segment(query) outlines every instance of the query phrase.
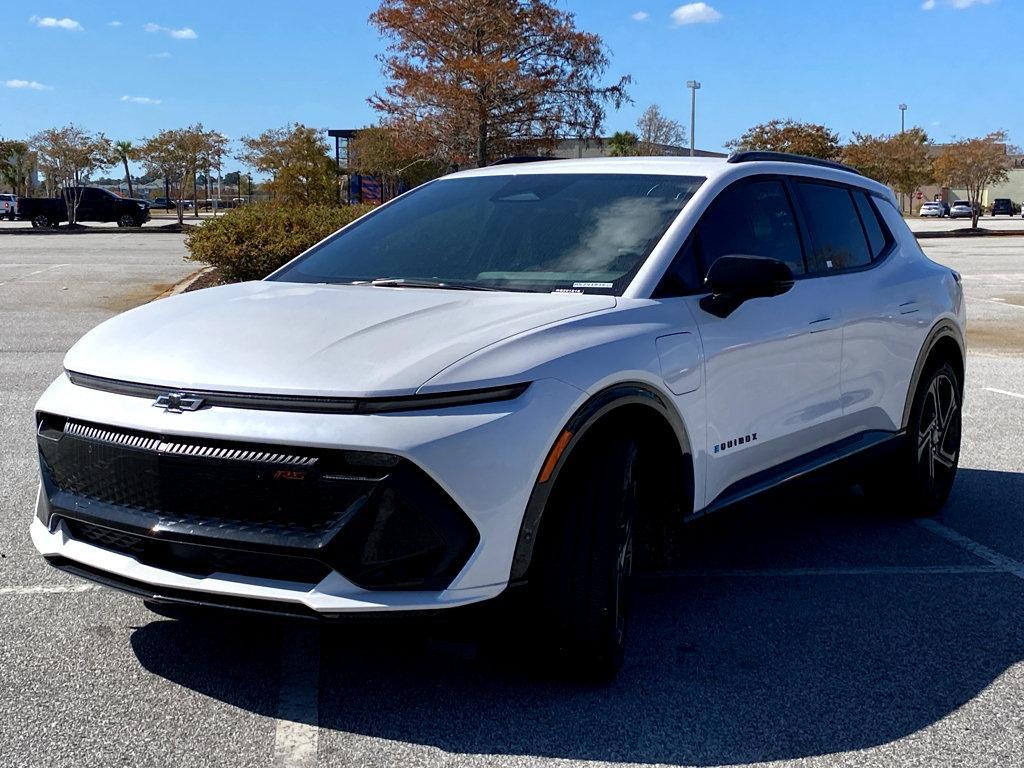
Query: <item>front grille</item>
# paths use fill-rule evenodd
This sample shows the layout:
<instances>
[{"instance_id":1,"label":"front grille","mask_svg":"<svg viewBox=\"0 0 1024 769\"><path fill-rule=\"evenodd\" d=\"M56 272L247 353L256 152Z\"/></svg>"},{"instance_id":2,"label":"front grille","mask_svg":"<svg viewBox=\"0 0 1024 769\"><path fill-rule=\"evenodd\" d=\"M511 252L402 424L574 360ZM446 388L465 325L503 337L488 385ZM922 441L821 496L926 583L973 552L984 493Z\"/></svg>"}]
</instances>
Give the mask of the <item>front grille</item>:
<instances>
[{"instance_id":1,"label":"front grille","mask_svg":"<svg viewBox=\"0 0 1024 769\"><path fill-rule=\"evenodd\" d=\"M267 445L171 436L112 427L39 414L38 441L47 512L39 515L52 529L54 517L67 521L73 537L171 571L198 574L218 572L317 582L332 568L367 589L444 589L460 571L479 542L479 532L448 495L418 467L398 457L381 453Z\"/></svg>"}]
</instances>

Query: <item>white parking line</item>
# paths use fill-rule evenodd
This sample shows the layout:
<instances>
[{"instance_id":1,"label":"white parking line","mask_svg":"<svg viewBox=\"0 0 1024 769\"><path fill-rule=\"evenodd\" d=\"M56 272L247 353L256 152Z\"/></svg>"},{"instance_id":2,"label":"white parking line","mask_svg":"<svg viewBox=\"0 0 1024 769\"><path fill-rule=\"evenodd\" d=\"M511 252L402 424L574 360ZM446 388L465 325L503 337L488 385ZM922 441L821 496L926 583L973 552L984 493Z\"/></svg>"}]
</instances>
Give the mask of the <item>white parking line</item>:
<instances>
[{"instance_id":1,"label":"white parking line","mask_svg":"<svg viewBox=\"0 0 1024 769\"><path fill-rule=\"evenodd\" d=\"M982 389L987 391L1021 399L1024 399L1024 394L1004 390L996 388L988 387L983 387Z\"/></svg>"},{"instance_id":2,"label":"white parking line","mask_svg":"<svg viewBox=\"0 0 1024 769\"><path fill-rule=\"evenodd\" d=\"M319 728L319 681L320 635L319 628L311 625L287 625L282 630L282 645L279 695L272 762L273 766L312 766L317 765Z\"/></svg>"},{"instance_id":3,"label":"white parking line","mask_svg":"<svg viewBox=\"0 0 1024 769\"><path fill-rule=\"evenodd\" d=\"M706 569L659 571L644 575L638 575L639 579L714 578L749 577L757 578L768 577L820 577L843 576L930 575L961 574L984 574L1001 573L1008 570L996 565L939 565L935 566L878 566L856 567L804 567L782 568L732 569Z\"/></svg>"},{"instance_id":4,"label":"white parking line","mask_svg":"<svg viewBox=\"0 0 1024 769\"><path fill-rule=\"evenodd\" d=\"M86 592L100 589L99 585L83 583L84 584L40 586L22 586L0 587L0 595L22 595L45 594L76 593Z\"/></svg>"},{"instance_id":5,"label":"white parking line","mask_svg":"<svg viewBox=\"0 0 1024 769\"><path fill-rule=\"evenodd\" d=\"M68 266L70 264L55 264L41 269L30 272L23 276L19 276L2 282L0 282L0 287L16 281L20 279L34 276L52 270Z\"/></svg>"},{"instance_id":6,"label":"white parking line","mask_svg":"<svg viewBox=\"0 0 1024 769\"><path fill-rule=\"evenodd\" d=\"M917 519L917 524L925 529L958 545L972 554L992 564L1002 571L1024 580L1024 564L1001 554L932 519Z\"/></svg>"}]
</instances>

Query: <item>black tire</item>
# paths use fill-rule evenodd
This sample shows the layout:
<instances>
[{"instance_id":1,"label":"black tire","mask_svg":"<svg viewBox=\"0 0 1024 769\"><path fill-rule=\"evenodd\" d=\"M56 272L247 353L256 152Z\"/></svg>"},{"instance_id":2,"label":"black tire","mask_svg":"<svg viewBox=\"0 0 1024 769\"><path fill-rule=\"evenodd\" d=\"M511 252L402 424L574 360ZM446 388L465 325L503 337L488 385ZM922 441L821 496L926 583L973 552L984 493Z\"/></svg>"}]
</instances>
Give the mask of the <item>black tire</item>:
<instances>
[{"instance_id":1,"label":"black tire","mask_svg":"<svg viewBox=\"0 0 1024 769\"><path fill-rule=\"evenodd\" d=\"M954 482L958 466L961 438L962 389L956 372L950 363L943 361L927 369L921 377L912 405L906 436L895 454L882 465L871 469L862 485L867 496L885 509L902 516L925 517L936 515L946 502Z\"/></svg>"},{"instance_id":2,"label":"black tire","mask_svg":"<svg viewBox=\"0 0 1024 769\"><path fill-rule=\"evenodd\" d=\"M549 658L562 672L592 680L609 680L622 664L629 608L629 582L633 560L634 525L637 515L639 457L637 441L628 437L608 434L590 438L577 449L560 477L545 513L530 587L540 623L536 631Z\"/></svg>"},{"instance_id":3,"label":"black tire","mask_svg":"<svg viewBox=\"0 0 1024 769\"><path fill-rule=\"evenodd\" d=\"M48 229L54 227L55 225L47 215L43 214L39 214L32 218L32 223L34 228Z\"/></svg>"},{"instance_id":4,"label":"black tire","mask_svg":"<svg viewBox=\"0 0 1024 769\"><path fill-rule=\"evenodd\" d=\"M135 227L141 226L138 218L130 214L125 214L120 216L117 222L117 226L120 228Z\"/></svg>"}]
</instances>

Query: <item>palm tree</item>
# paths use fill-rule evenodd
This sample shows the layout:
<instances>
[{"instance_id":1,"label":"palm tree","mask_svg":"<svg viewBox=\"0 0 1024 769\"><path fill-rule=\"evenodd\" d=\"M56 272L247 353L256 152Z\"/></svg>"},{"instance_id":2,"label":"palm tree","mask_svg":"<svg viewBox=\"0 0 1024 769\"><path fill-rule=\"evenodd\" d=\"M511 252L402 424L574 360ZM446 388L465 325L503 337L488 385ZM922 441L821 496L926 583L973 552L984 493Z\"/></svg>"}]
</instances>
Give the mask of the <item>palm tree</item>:
<instances>
[{"instance_id":1,"label":"palm tree","mask_svg":"<svg viewBox=\"0 0 1024 769\"><path fill-rule=\"evenodd\" d=\"M135 148L131 141L125 140L114 142L113 146L115 158L123 164L124 168L126 181L128 186L129 198L134 198L131 177L128 164L135 152Z\"/></svg>"}]
</instances>

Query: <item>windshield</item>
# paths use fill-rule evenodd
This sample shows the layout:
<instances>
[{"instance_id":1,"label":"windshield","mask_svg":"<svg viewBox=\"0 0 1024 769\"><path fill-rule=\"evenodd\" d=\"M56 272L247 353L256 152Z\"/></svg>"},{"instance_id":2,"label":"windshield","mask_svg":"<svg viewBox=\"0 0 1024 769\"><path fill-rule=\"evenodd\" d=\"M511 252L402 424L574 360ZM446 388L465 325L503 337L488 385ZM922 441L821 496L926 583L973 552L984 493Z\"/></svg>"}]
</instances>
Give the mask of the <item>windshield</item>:
<instances>
[{"instance_id":1,"label":"windshield","mask_svg":"<svg viewBox=\"0 0 1024 769\"><path fill-rule=\"evenodd\" d=\"M671 175L613 174L549 174L545 173L474 177L439 180L411 192L361 220L276 273L271 279L290 282L347 283L385 279L454 284L462 288L483 288L539 292L561 291L620 294L704 179Z\"/></svg>"}]
</instances>

